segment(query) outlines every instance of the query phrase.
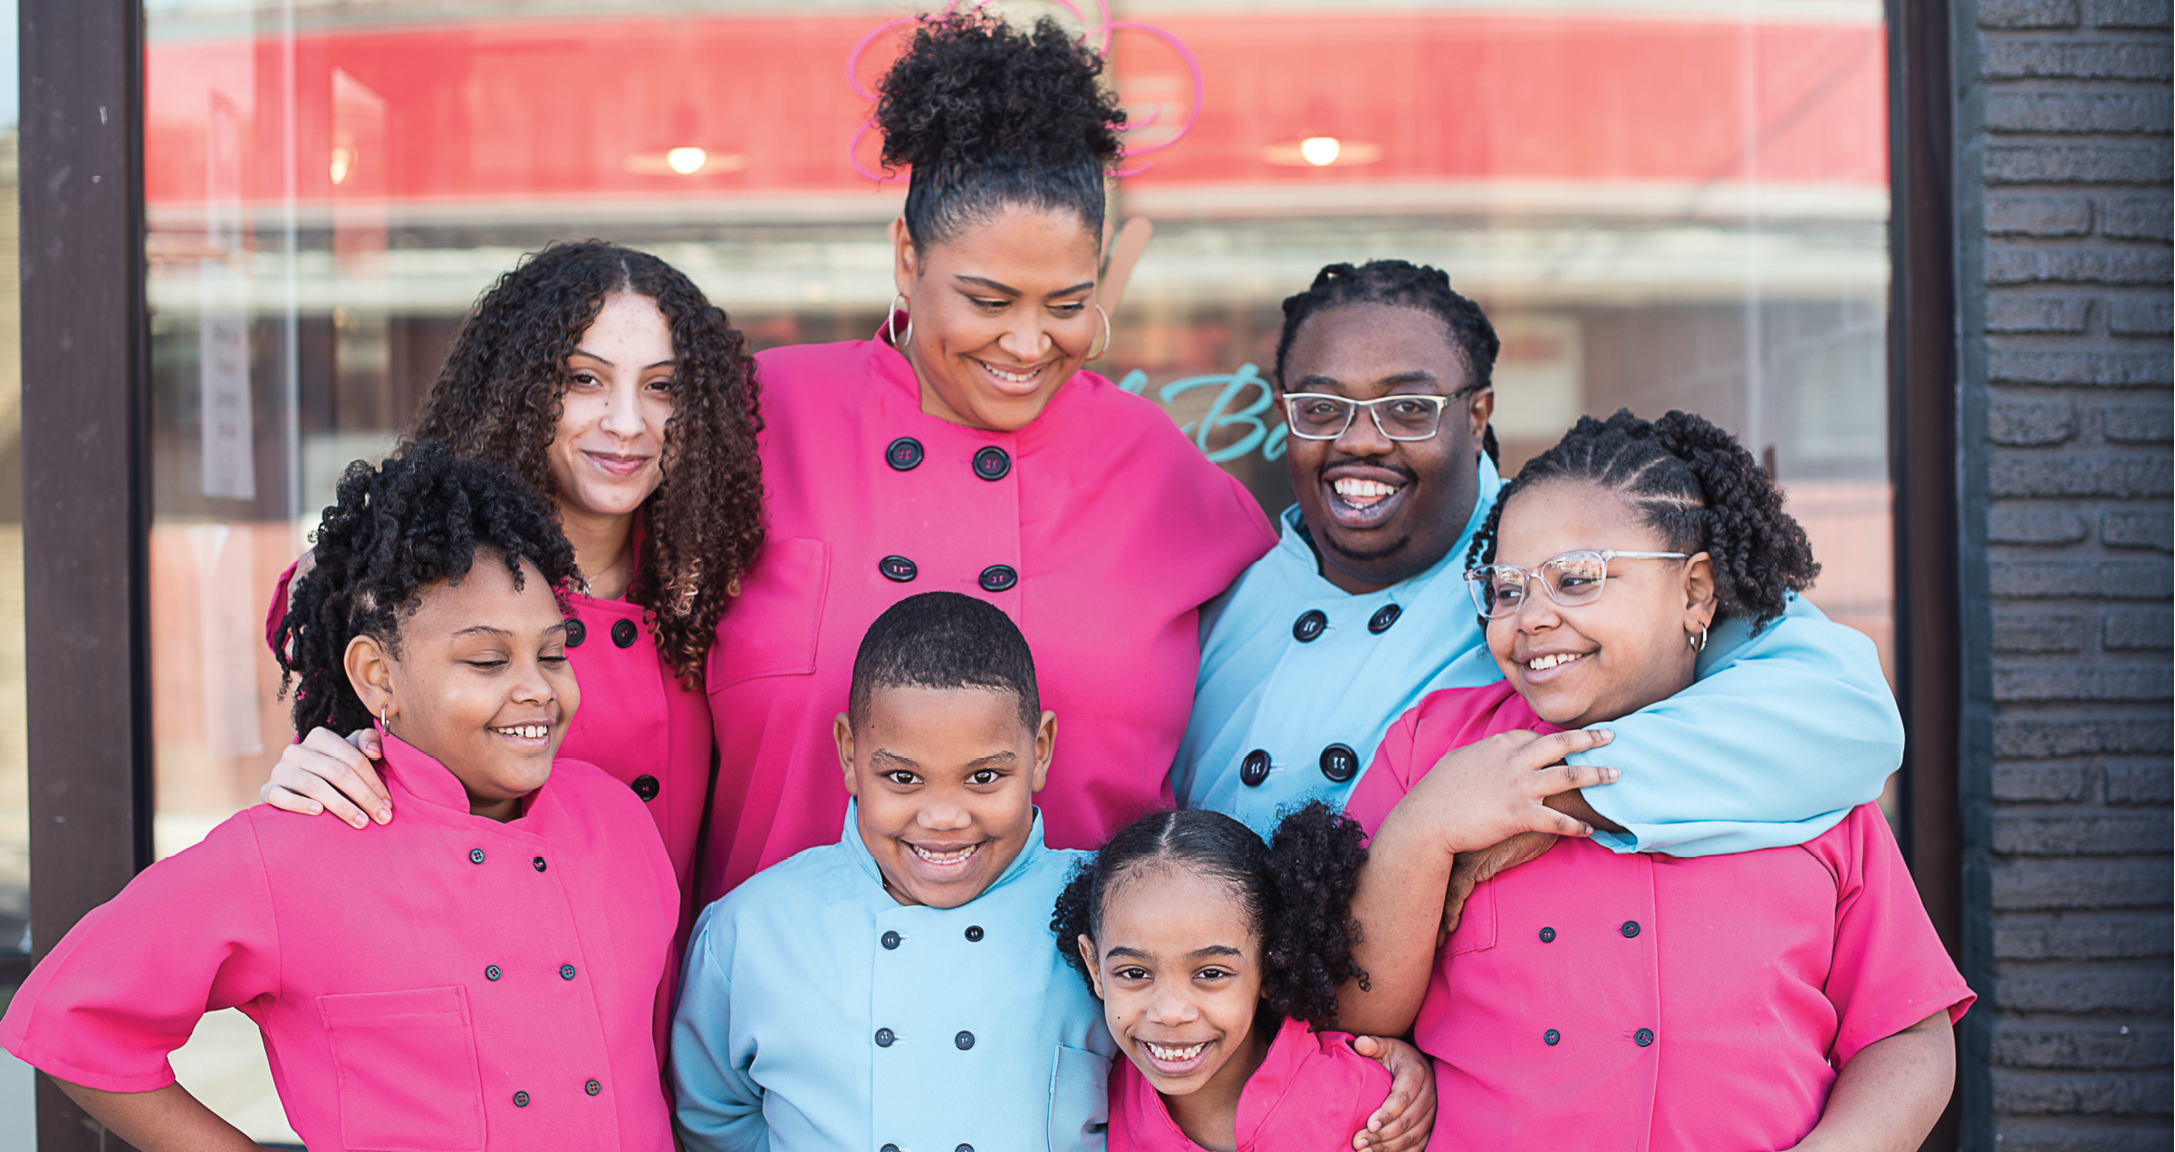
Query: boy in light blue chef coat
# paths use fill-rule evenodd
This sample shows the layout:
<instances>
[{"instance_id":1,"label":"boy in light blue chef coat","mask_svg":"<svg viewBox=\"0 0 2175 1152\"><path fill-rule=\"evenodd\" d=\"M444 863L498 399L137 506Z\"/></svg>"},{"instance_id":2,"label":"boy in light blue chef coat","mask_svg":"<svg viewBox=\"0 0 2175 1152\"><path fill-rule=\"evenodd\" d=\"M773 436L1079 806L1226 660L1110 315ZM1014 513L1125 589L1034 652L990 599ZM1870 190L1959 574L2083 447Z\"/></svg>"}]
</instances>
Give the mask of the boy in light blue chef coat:
<instances>
[{"instance_id":1,"label":"boy in light blue chef coat","mask_svg":"<svg viewBox=\"0 0 2175 1152\"><path fill-rule=\"evenodd\" d=\"M1343 805L1391 723L1430 692L1500 680L1463 582L1467 552L1503 485L1492 457L1492 368L1498 341L1484 314L1436 269L1385 260L1324 268L1308 291L1288 299L1274 382L1280 399L1316 395L1318 411L1347 420L1334 435L1311 439L1294 425L1286 454L1298 503L1280 516L1281 540L1202 614L1203 655L1192 716L1170 777L1180 805L1222 810L1266 835L1281 811L1313 797ZM1903 728L1872 642L1793 594L1785 616L1755 636L1739 621L1715 630L1699 657L1697 683L1668 701L1614 721L1609 747L1571 759L1621 768L1618 783L1584 791L1598 841L1613 849L1699 856L1803 843L1829 829L1856 805L1874 799L1901 759ZM1400 427L1404 408L1433 427Z\"/></svg>"},{"instance_id":2,"label":"boy in light blue chef coat","mask_svg":"<svg viewBox=\"0 0 2175 1152\"><path fill-rule=\"evenodd\" d=\"M849 708L835 726L850 804L839 842L800 853L756 875L703 912L690 947L671 1040L677 1133L691 1149L862 1150L869 1152L1103 1148L1108 1068L1116 1050L1097 1004L1051 944L1049 913L1079 852L1048 850L1032 795L1045 782L1055 735L1055 714L1041 711L1030 651L1017 629L995 606L955 593L929 593L895 604L872 625L856 657Z\"/></svg>"}]
</instances>

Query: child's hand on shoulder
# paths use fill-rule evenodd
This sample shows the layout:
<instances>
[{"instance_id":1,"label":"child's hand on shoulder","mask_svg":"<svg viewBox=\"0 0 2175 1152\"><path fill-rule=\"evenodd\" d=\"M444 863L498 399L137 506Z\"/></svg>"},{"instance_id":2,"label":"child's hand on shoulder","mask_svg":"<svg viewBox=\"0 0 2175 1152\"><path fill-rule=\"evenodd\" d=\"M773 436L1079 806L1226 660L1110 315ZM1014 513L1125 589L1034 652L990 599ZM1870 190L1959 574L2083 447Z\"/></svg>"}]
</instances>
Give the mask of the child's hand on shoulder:
<instances>
[{"instance_id":1,"label":"child's hand on shoulder","mask_svg":"<svg viewBox=\"0 0 2175 1152\"><path fill-rule=\"evenodd\" d=\"M1564 763L1565 756L1599 747L1612 738L1606 730L1584 729L1541 735L1521 730L1502 733L1449 752L1418 782L1400 804L1422 814L1447 851L1460 854L1478 851L1529 831L1588 837L1593 829L1580 820L1545 807L1544 801L1555 794L1614 782L1619 772L1613 767Z\"/></svg>"},{"instance_id":2,"label":"child's hand on shoulder","mask_svg":"<svg viewBox=\"0 0 2175 1152\"><path fill-rule=\"evenodd\" d=\"M1427 1056L1405 1040L1364 1035L1355 1036L1351 1045L1359 1054L1381 1062L1393 1075L1392 1092L1372 1115L1366 1128L1354 1135L1351 1146L1357 1152L1422 1152L1432 1132L1438 1101L1432 1065Z\"/></svg>"}]
</instances>

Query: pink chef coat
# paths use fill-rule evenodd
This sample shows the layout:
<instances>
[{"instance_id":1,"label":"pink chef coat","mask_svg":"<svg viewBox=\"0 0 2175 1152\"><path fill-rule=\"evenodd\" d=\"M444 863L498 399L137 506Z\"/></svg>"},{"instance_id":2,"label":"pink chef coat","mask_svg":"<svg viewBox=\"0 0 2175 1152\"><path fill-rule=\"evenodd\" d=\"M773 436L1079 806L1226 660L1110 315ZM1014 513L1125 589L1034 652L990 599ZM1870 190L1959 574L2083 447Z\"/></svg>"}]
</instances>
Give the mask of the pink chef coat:
<instances>
[{"instance_id":1,"label":"pink chef coat","mask_svg":"<svg viewBox=\"0 0 2175 1152\"><path fill-rule=\"evenodd\" d=\"M1696 858L1614 853L1587 840L1562 839L1542 857L1477 886L1434 969L1415 1030L1416 1042L1435 1059L1439 1100L1433 1152L1549 1146L1626 1150L1790 1147L1818 1123L1839 1068L1865 1047L1946 1008L1953 1023L1975 998L1936 937L1882 812L1867 803L1822 836L1800 846ZM1371 831L1445 753L1505 730L1551 731L1505 683L1431 693L1392 727L1346 810Z\"/></svg>"},{"instance_id":2,"label":"pink chef coat","mask_svg":"<svg viewBox=\"0 0 2175 1152\"><path fill-rule=\"evenodd\" d=\"M1059 716L1053 768L1039 802L1051 847L1088 849L1135 815L1173 802L1166 777L1189 714L1199 657L1197 610L1275 543L1262 512L1238 481L1216 468L1153 404L1085 371L1063 385L1037 420L1013 434L968 428L921 413L919 386L905 358L887 344L874 340L771 349L759 355L766 423L761 442L769 525L765 550L721 620L706 682L721 758L700 900L712 900L762 867L835 839L847 805L831 724L846 708L852 663L865 630L886 607L910 594L945 589L981 596L1009 613L1032 645L1043 706Z\"/></svg>"},{"instance_id":3,"label":"pink chef coat","mask_svg":"<svg viewBox=\"0 0 2175 1152\"><path fill-rule=\"evenodd\" d=\"M1235 1124L1235 1152L1330 1152L1346 1148L1389 1094L1391 1075L1381 1063L1354 1052L1347 1033L1313 1031L1301 1020L1284 1021L1263 1062L1242 1088ZM1206 1152L1179 1129L1154 1084L1127 1059L1119 1059L1110 1085L1109 1152Z\"/></svg>"},{"instance_id":4,"label":"pink chef coat","mask_svg":"<svg viewBox=\"0 0 2175 1152\"><path fill-rule=\"evenodd\" d=\"M292 1126L311 1149L616 1149L665 1152L673 1146L649 1022L680 904L670 863L628 788L588 765L564 759L511 823L476 817L452 772L396 739L387 739L386 779L400 815L391 825L361 833L338 821L293 816L259 804L219 825L202 843L154 865L77 924L30 976L0 1021L0 1045L49 1074L106 1091L147 1092L175 1083L167 1058L208 1010L237 1006L263 1030L275 1083Z\"/></svg>"}]
</instances>

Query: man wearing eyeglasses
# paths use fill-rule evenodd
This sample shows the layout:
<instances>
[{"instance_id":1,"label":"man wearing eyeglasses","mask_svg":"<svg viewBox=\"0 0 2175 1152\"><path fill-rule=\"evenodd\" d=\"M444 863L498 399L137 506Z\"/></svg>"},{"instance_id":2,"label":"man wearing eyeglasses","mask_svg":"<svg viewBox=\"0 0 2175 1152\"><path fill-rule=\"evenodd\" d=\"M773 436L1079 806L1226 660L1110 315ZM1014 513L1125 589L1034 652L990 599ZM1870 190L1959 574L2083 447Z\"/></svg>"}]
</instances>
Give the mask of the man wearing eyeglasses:
<instances>
[{"instance_id":1,"label":"man wearing eyeglasses","mask_svg":"<svg viewBox=\"0 0 2175 1152\"><path fill-rule=\"evenodd\" d=\"M1343 805L1390 725L1429 692L1500 680L1465 580L1470 546L1501 489L1488 422L1496 402L1491 376L1498 341L1484 314L1438 271L1397 260L1326 267L1308 292L1287 299L1274 381L1288 423L1287 458L1297 503L1280 516L1280 542L1202 614L1203 659L1192 718L1171 774L1179 804L1227 812L1267 837L1282 810L1312 797ZM1901 759L1902 725L1870 641L1794 598L1787 615L1753 638L1740 624L1718 627L1700 662L1701 681L1669 701L1610 724L1616 739L1600 753L1573 757L1622 769L1620 781L1569 803L1612 849L1695 856L1804 843L1878 793ZM1779 733L1813 738L1777 748Z\"/></svg>"}]
</instances>

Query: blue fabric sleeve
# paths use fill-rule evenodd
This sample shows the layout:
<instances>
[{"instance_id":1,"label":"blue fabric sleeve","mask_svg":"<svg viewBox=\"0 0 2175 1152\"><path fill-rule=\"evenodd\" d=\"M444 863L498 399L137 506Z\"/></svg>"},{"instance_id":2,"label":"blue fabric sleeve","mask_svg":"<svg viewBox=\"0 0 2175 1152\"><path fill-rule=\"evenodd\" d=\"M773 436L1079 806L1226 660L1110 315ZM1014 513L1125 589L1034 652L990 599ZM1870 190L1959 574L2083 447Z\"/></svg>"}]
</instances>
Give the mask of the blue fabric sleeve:
<instances>
[{"instance_id":1,"label":"blue fabric sleeve","mask_svg":"<svg viewBox=\"0 0 2175 1152\"><path fill-rule=\"evenodd\" d=\"M1618 852L1659 852L1681 857L1718 855L1806 843L1840 822L1854 806L1877 799L1886 780L1900 765L1905 733L1871 639L1831 620L1805 600L1792 595L1787 613L1756 636L1739 620L1714 630L1694 684L1666 700L1602 726L1615 734L1610 745L1570 757L1574 762L1616 766L1622 774L1615 784L1585 789L1584 797L1600 814L1628 829L1628 835L1596 831L1595 840Z\"/></svg>"},{"instance_id":2,"label":"blue fabric sleeve","mask_svg":"<svg viewBox=\"0 0 2175 1152\"><path fill-rule=\"evenodd\" d=\"M711 1152L768 1152L770 1144L761 1088L749 1075L752 1058L741 1060L733 1039L730 976L718 956L717 932L731 927L714 918L719 906L714 904L699 920L689 951L671 1034L671 1074L676 1097L674 1127L683 1147Z\"/></svg>"}]
</instances>

